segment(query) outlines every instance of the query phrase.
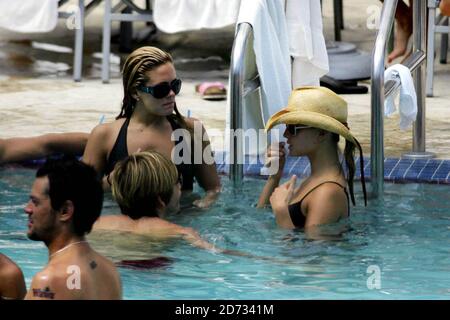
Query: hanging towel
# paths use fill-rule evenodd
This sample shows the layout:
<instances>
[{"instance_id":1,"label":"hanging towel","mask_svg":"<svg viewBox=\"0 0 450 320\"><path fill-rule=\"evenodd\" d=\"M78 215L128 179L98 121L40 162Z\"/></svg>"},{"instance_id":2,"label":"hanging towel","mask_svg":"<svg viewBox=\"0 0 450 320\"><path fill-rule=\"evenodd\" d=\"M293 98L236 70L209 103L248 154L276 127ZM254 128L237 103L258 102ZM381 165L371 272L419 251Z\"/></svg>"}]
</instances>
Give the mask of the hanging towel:
<instances>
[{"instance_id":1,"label":"hanging towel","mask_svg":"<svg viewBox=\"0 0 450 320\"><path fill-rule=\"evenodd\" d=\"M237 25L245 22L252 25L254 37L254 51L256 59L256 63L260 79L262 91L262 113L264 124L270 116L282 108L286 106L291 90L291 59L289 51L289 41L284 10L284 0L246 0L241 3Z\"/></svg>"},{"instance_id":2,"label":"hanging towel","mask_svg":"<svg viewBox=\"0 0 450 320\"><path fill-rule=\"evenodd\" d=\"M260 81L261 104L255 95L251 95L245 99L243 110L243 127L244 131L251 129L263 131L266 122L271 115L286 106L291 90L291 58L289 52L289 42L284 9L284 0L246 0L241 2L236 27L236 31L240 24L247 23L252 26L253 34L253 50ZM265 152L264 143L256 143L245 145L244 153L250 155L259 155ZM275 129L271 131L272 142L284 141L283 128L278 133ZM230 129L230 108L227 108L226 127ZM229 150L229 139L225 139L225 150Z\"/></svg>"},{"instance_id":3,"label":"hanging towel","mask_svg":"<svg viewBox=\"0 0 450 320\"><path fill-rule=\"evenodd\" d=\"M417 98L413 80L409 68L401 64L395 64L387 69L384 74L385 82L389 80L394 80L399 78L401 83L400 90L399 107L400 121L399 125L400 129L405 130L411 126L416 119L417 113ZM394 100L397 94L395 93L386 98L384 107L385 109L385 116L391 116L396 110L396 108Z\"/></svg>"},{"instance_id":4,"label":"hanging towel","mask_svg":"<svg viewBox=\"0 0 450 320\"><path fill-rule=\"evenodd\" d=\"M24 1L12 0L0 0L0 27L17 32L27 33L48 32L54 29L57 23L58 17L58 0L28 0Z\"/></svg>"},{"instance_id":5,"label":"hanging towel","mask_svg":"<svg viewBox=\"0 0 450 320\"><path fill-rule=\"evenodd\" d=\"M154 0L153 5L154 21L158 29L168 33L172 33L190 30L196 30L206 28L221 28L235 23L239 12L240 0L226 0L228 1L219 0Z\"/></svg>"},{"instance_id":6,"label":"hanging towel","mask_svg":"<svg viewBox=\"0 0 450 320\"><path fill-rule=\"evenodd\" d=\"M309 85L319 86L321 77L329 72L328 56L323 31L321 8L320 2L316 0L286 0L286 18L289 37L290 51L291 56L294 58L292 66L292 83L294 88Z\"/></svg>"}]
</instances>

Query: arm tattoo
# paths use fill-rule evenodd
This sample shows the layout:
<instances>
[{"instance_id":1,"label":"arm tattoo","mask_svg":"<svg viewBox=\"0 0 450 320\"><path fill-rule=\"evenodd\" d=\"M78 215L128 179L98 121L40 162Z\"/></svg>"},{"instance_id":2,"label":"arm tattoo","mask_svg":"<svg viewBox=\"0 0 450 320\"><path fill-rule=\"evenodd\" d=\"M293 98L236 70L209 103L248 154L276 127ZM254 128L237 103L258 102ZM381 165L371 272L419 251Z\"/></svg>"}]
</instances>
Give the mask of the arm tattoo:
<instances>
[{"instance_id":1,"label":"arm tattoo","mask_svg":"<svg viewBox=\"0 0 450 320\"><path fill-rule=\"evenodd\" d=\"M40 289L33 289L33 296L36 297L51 299L54 299L55 295L55 293L50 291L50 288L48 287L47 286L44 290Z\"/></svg>"},{"instance_id":2,"label":"arm tattoo","mask_svg":"<svg viewBox=\"0 0 450 320\"><path fill-rule=\"evenodd\" d=\"M94 261L91 261L90 265L91 269L95 269L97 267L97 263L93 260Z\"/></svg>"}]
</instances>

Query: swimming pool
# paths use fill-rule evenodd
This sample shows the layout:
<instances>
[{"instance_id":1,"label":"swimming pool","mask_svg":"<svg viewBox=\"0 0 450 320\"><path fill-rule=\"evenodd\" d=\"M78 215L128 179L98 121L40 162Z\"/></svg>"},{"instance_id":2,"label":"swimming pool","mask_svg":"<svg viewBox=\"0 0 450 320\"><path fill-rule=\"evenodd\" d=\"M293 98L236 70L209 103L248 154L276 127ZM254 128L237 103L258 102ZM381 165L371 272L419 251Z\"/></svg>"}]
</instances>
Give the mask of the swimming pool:
<instances>
[{"instance_id":1,"label":"swimming pool","mask_svg":"<svg viewBox=\"0 0 450 320\"><path fill-rule=\"evenodd\" d=\"M276 227L272 213L268 210L256 210L253 206L263 181L247 178L240 189L233 189L226 178L222 178L225 187L224 193L214 207L204 212L189 212L170 217L174 222L197 229L202 236L219 247L238 250L262 257L271 257L271 261L212 253L192 247L181 241L154 243L145 238L107 233L92 234L89 238L93 247L115 261L164 257L173 261L167 265L146 270L119 269L122 279L125 299L450 299L450 194L448 185L412 184L387 184L383 203L370 202L368 208L358 207L354 208L350 219L329 228L329 232L346 229L337 241L311 241L304 238L303 232L284 230ZM23 270L29 287L32 276L47 263L47 250L42 243L28 240L25 234L27 222L23 210L35 173L33 169L0 167L0 251L15 260ZM110 196L106 197L103 214L118 212ZM371 281L379 269L379 283ZM356 202L363 203L360 196Z\"/></svg>"}]
</instances>

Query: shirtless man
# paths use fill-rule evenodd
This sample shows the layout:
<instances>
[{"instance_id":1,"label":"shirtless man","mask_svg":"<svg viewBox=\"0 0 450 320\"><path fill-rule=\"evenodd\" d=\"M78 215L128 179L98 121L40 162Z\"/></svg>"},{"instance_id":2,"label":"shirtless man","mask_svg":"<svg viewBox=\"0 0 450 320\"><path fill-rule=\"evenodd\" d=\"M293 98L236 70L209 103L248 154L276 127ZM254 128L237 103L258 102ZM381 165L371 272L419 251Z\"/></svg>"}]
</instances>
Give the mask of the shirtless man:
<instances>
[{"instance_id":1,"label":"shirtless man","mask_svg":"<svg viewBox=\"0 0 450 320\"><path fill-rule=\"evenodd\" d=\"M34 276L29 290L25 299L121 299L122 293L120 278L113 263L93 250L85 238L85 234L90 232L93 224L101 212L103 200L103 191L100 183L93 168L76 160L64 160L48 161L37 172L25 212L29 217L27 236L32 240L43 241L49 250L49 261L46 267Z\"/></svg>"},{"instance_id":2,"label":"shirtless man","mask_svg":"<svg viewBox=\"0 0 450 320\"><path fill-rule=\"evenodd\" d=\"M16 264L7 257L0 253L0 300L23 299L26 293L26 288L22 271L20 269Z\"/></svg>"}]
</instances>

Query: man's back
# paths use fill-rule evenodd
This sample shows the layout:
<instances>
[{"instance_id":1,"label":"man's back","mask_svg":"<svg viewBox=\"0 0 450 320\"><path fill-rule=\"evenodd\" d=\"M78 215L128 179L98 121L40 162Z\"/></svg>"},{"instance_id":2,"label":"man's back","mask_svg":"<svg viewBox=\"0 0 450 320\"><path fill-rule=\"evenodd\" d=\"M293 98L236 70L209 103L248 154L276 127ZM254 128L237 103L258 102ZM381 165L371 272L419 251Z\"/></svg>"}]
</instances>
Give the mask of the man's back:
<instances>
[{"instance_id":1,"label":"man's back","mask_svg":"<svg viewBox=\"0 0 450 320\"><path fill-rule=\"evenodd\" d=\"M50 260L49 264L33 278L32 284L30 290L27 294L26 299L78 299L82 300L89 299L99 300L122 299L122 293L120 279L119 275L113 263L90 248L88 244L85 242L72 248L66 252L56 253Z\"/></svg>"}]
</instances>

